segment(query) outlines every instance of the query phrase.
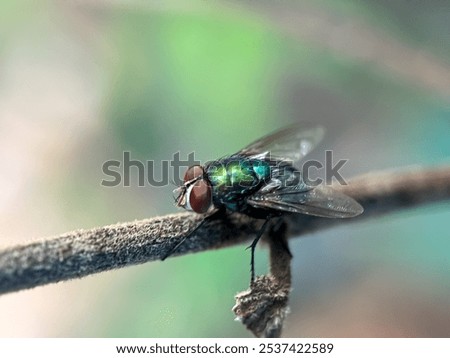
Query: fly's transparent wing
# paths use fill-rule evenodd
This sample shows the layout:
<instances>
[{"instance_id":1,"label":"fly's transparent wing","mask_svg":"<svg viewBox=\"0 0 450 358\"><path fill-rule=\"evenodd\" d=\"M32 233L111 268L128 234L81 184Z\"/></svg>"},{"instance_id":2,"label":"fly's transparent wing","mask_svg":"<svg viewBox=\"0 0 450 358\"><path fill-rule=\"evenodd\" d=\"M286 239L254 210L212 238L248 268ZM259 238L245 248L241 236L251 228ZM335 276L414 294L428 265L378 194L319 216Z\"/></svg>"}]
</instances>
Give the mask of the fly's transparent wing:
<instances>
[{"instance_id":1,"label":"fly's transparent wing","mask_svg":"<svg viewBox=\"0 0 450 358\"><path fill-rule=\"evenodd\" d=\"M288 160L293 162L297 162L309 153L322 139L324 135L324 128L320 126L303 123L297 123L261 138L239 151L236 155L241 155L249 157L262 159L267 158L270 154L270 157L279 160Z\"/></svg>"},{"instance_id":2,"label":"fly's transparent wing","mask_svg":"<svg viewBox=\"0 0 450 358\"><path fill-rule=\"evenodd\" d=\"M363 207L351 197L325 186L319 186L307 189L303 186L299 187L283 187L273 190L265 191L264 187L259 191L248 198L247 203L256 208L270 209L294 213L298 213L316 216L332 218L347 218L357 216L363 213Z\"/></svg>"}]
</instances>

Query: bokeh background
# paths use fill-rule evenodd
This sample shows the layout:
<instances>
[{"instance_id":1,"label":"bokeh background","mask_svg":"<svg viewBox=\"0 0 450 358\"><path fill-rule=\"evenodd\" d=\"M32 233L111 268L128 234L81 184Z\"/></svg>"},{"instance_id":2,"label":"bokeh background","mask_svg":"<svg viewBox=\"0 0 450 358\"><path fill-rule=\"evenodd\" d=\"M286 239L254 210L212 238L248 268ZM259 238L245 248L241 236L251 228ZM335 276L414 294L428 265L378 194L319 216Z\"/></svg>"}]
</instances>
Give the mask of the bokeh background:
<instances>
[{"instance_id":1,"label":"bokeh background","mask_svg":"<svg viewBox=\"0 0 450 358\"><path fill-rule=\"evenodd\" d=\"M450 2L442 0L248 1L27 1L0 1L0 243L2 247L73 230L173 213L172 186L138 188L135 176L130 187L102 187L102 164L109 159L121 160L123 151L130 151L133 159L162 161L179 151L184 155L194 150L197 159L204 161L229 154L274 129L299 120L322 123L329 129L321 149L333 149L337 157L350 159L342 172L348 177L374 170L420 165L431 166L450 162ZM440 204L416 209L303 237L292 241L294 276L290 315L284 335L288 337L450 337L450 204ZM249 254L242 246L155 262L7 295L0 297L0 337L247 337L251 336L233 317L234 294L247 288ZM262 245L257 252L258 274L267 270L267 251ZM156 178L162 170L156 165Z\"/></svg>"}]
</instances>

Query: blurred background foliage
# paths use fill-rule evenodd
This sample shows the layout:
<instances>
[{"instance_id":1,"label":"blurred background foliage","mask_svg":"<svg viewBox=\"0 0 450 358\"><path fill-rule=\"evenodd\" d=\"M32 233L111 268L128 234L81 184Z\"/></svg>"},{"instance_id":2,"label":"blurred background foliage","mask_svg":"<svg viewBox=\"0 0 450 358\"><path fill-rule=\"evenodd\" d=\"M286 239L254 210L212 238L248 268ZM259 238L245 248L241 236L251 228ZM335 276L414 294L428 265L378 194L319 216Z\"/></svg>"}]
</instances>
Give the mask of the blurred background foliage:
<instances>
[{"instance_id":1,"label":"blurred background foliage","mask_svg":"<svg viewBox=\"0 0 450 358\"><path fill-rule=\"evenodd\" d=\"M350 159L343 171L346 177L381 169L450 163L450 2L442 0L422 1L409 0L281 1L63 1L1 1L0 5L0 246L72 230L173 213L172 186L139 188L135 171L131 187L103 187L102 163L121 159L123 151L130 151L133 159L155 160L155 178L161 178L161 160L170 160L178 150L183 160L193 150L197 160L206 161L234 152L256 138L286 124L301 120L323 123L329 131L321 149L334 149L336 158ZM450 336L450 208L448 204L417 209L292 240L294 275L291 313L284 336L383 336ZM247 287L249 279L249 254L242 246L156 262L0 297L0 336L31 337L246 337L250 334L232 319L233 295ZM257 272L267 270L267 253L262 244L257 253ZM322 150L312 153L321 159Z\"/></svg>"}]
</instances>

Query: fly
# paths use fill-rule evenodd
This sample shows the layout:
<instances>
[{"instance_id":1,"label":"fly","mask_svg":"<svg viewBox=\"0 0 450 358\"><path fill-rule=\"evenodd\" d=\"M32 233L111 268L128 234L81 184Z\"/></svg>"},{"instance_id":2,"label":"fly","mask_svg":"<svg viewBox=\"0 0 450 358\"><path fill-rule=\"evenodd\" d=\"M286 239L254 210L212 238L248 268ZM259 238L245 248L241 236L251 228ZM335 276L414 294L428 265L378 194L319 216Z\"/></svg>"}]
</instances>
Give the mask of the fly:
<instances>
[{"instance_id":1,"label":"fly","mask_svg":"<svg viewBox=\"0 0 450 358\"><path fill-rule=\"evenodd\" d=\"M176 206L202 214L207 214L202 222L167 252L162 259L163 260L175 252L189 236L193 234L206 222L219 217L228 211L241 213L264 221L251 245L251 282L254 282L254 251L270 220L286 213L293 213L332 218L347 218L359 215L363 212L363 207L352 198L328 187L308 185L302 174L294 165L304 158L322 139L325 131L319 126L306 126L303 122L285 128L259 139L232 155L207 163L203 166L197 165L188 168L184 176L183 184L176 191Z\"/></svg>"}]
</instances>

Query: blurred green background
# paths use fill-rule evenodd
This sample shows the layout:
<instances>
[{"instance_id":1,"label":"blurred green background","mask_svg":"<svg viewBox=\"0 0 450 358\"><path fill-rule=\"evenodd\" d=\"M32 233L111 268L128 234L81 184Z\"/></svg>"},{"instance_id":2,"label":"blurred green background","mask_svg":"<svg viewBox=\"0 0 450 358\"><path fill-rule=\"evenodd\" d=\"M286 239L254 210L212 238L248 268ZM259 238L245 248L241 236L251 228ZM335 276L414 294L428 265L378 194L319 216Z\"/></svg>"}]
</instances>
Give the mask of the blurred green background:
<instances>
[{"instance_id":1,"label":"blurred green background","mask_svg":"<svg viewBox=\"0 0 450 358\"><path fill-rule=\"evenodd\" d=\"M434 0L425 2L405 0L285 1L83 1L2 1L0 9L0 247L73 230L173 213L172 186L139 188L135 176L130 187L103 188L102 164L109 159L121 160L123 151L130 151L134 160L169 160L179 150L183 159L194 150L197 159L205 161L229 154L270 131L299 120L322 123L329 129L321 149L334 149L336 157L350 159L342 173L349 177L375 170L408 166L449 164L450 152L450 1ZM425 207L292 240L294 275L291 309L284 335L288 337L322 336L337 337L450 337L450 204ZM236 292L247 289L249 254L242 246L155 262L0 297L0 337L247 337L251 336L235 319L231 310ZM262 274L267 268L267 251L262 245L257 250L257 271ZM162 169L156 166L157 179Z\"/></svg>"}]
</instances>

